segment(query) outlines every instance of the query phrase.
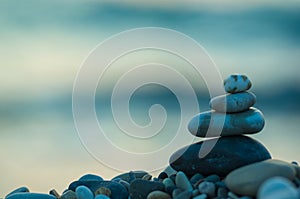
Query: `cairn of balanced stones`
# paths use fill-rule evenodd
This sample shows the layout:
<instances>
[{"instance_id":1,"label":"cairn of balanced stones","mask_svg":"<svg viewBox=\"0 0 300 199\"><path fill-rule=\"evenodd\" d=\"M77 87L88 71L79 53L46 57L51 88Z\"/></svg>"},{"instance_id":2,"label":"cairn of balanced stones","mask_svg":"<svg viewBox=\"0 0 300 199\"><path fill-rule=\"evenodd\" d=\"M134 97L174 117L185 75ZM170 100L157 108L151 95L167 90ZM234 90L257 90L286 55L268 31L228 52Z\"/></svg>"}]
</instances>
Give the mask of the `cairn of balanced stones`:
<instances>
[{"instance_id":1,"label":"cairn of balanced stones","mask_svg":"<svg viewBox=\"0 0 300 199\"><path fill-rule=\"evenodd\" d=\"M197 173L204 175L216 174L222 177L224 177L232 171L240 167L272 158L266 148L256 140L244 135L247 134L254 134L259 132L263 129L265 122L263 115L260 110L252 107L256 102L256 96L250 90L252 83L246 75L234 74L228 77L224 82L224 87L227 94L213 98L210 102L211 111L203 112L191 119L188 126L189 131L194 135L200 137L217 137L205 142L216 142L215 146L209 154L203 158L199 158L199 151L204 141L199 142L183 148L174 153L170 159L170 166L177 171L182 171L191 176ZM225 118L224 124L216 122L221 120L218 118ZM208 128L212 131L207 135ZM221 129L221 134L218 135L219 129Z\"/></svg>"}]
</instances>

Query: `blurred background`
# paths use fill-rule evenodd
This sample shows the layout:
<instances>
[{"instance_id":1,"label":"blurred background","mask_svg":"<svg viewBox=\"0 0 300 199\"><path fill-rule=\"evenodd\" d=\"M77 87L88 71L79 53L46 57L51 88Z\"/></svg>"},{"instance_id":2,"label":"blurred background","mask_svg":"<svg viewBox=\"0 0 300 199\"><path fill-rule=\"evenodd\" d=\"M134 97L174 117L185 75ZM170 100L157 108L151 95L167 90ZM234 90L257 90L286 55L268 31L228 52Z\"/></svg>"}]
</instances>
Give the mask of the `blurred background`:
<instances>
[{"instance_id":1,"label":"blurred background","mask_svg":"<svg viewBox=\"0 0 300 199\"><path fill-rule=\"evenodd\" d=\"M252 90L257 96L257 107L261 109L266 119L266 126L263 133L253 136L264 144L270 151L273 157L288 161L300 161L300 136L299 132L300 112L300 67L299 63L300 51L300 2L296 0L278 1L269 0L245 2L229 0L225 4L217 0L191 1L144 1L132 0L116 1L106 0L100 1L92 0L38 1L34 0L22 1L11 0L0 2L0 143L0 198L15 188L26 185L33 191L46 192L53 188L61 192L74 180L86 173L95 173L109 179L119 173L100 164L82 146L74 125L72 114L72 94L73 82L82 62L96 45L112 35L131 28L155 26L177 30L193 38L205 48L215 62L224 78L233 73L246 73L253 82ZM167 91L157 89L158 92L141 92L136 99L151 93L153 98L157 98L172 109L174 96ZM202 105L201 112L208 108L209 97L204 84L199 86L198 97ZM143 101L150 103L142 99L136 106L139 111Z\"/></svg>"}]
</instances>

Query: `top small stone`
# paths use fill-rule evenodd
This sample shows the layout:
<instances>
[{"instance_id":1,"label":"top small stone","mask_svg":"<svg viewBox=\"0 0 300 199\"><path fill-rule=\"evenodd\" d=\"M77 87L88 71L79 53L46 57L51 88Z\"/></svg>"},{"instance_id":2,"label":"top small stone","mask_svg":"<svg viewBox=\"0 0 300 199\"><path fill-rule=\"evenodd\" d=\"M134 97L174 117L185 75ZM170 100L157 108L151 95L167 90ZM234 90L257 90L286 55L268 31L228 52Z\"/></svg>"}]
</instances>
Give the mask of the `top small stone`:
<instances>
[{"instance_id":1,"label":"top small stone","mask_svg":"<svg viewBox=\"0 0 300 199\"><path fill-rule=\"evenodd\" d=\"M249 79L246 75L240 74L233 74L228 77L228 78L224 80L224 87L226 92L229 93L237 93L246 91L250 89L252 85L251 81Z\"/></svg>"}]
</instances>

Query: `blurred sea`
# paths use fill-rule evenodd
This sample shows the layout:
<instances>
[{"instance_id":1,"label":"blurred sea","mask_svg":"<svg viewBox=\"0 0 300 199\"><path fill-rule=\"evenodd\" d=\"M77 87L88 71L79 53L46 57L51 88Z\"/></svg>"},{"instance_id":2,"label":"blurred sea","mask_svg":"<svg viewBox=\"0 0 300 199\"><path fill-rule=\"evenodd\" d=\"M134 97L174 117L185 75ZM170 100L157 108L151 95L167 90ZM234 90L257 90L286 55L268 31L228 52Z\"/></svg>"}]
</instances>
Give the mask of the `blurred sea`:
<instances>
[{"instance_id":1,"label":"blurred sea","mask_svg":"<svg viewBox=\"0 0 300 199\"><path fill-rule=\"evenodd\" d=\"M296 2L284 6L272 5L266 1L263 5L258 4L231 8L224 5L224 9L212 9L215 4L196 5L187 3L183 8L177 1L178 6L146 5L137 5L129 3L114 3L91 1L63 1L40 2L32 0L21 2L14 1L1 2L0 9L0 87L1 91L0 104L0 197L17 187L27 185L32 191L47 192L53 188L61 192L75 179L86 173L97 173L109 180L119 172L108 168L96 161L83 147L77 134L72 115L72 87L77 72L84 59L97 44L113 34L132 28L150 26L155 26L174 29L188 35L200 43L208 52L220 70L223 79L232 73L246 73L253 82L252 92L258 97L256 107L262 110L266 119L266 125L262 133L253 136L266 146L275 158L300 162L299 135L300 109L300 68L299 64L300 50L300 4ZM171 92L158 88L151 92L143 92L132 97L131 109L134 120L141 124L147 124L149 119L147 109L154 103L162 103L168 112L169 124L177 120L180 113L178 102ZM204 82L196 85L201 111L208 110L209 97ZM108 98L109 94L96 92L97 103ZM107 113L109 108L96 104L97 113Z\"/></svg>"}]
</instances>

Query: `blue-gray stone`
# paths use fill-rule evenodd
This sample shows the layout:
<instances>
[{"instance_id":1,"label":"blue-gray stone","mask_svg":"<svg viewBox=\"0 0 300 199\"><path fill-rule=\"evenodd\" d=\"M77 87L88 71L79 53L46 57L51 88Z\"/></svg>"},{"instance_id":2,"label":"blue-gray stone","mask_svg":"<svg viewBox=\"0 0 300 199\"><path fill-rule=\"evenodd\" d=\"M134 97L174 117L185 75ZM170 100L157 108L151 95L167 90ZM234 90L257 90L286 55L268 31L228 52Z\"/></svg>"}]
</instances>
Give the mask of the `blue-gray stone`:
<instances>
[{"instance_id":1,"label":"blue-gray stone","mask_svg":"<svg viewBox=\"0 0 300 199\"><path fill-rule=\"evenodd\" d=\"M209 111L201 113L192 118L188 125L189 131L194 135L200 137L215 137L219 136L221 130L221 136L227 136L247 134L253 134L257 133L263 129L265 122L263 115L258 109L254 108L250 108L250 109L244 112L235 113L231 114L220 113L213 111ZM211 130L210 135L206 135L209 127ZM212 124L210 124L212 118ZM224 123L220 122L224 121Z\"/></svg>"},{"instance_id":2,"label":"blue-gray stone","mask_svg":"<svg viewBox=\"0 0 300 199\"><path fill-rule=\"evenodd\" d=\"M197 173L200 173L206 176L213 174L224 177L233 170L243 166L268 159L272 158L271 157L267 149L261 144L257 141L249 137L245 136L231 136L229 137L223 137L211 139L206 141L208 145L216 142L214 147L207 156L203 158L199 158L199 152L202 145L203 141L196 143L178 150L171 157L169 161L172 168L178 171L183 171L186 175L191 176Z\"/></svg>"},{"instance_id":3,"label":"blue-gray stone","mask_svg":"<svg viewBox=\"0 0 300 199\"><path fill-rule=\"evenodd\" d=\"M34 193L28 193L22 192L24 193L17 193L9 195L6 199L57 199L57 198L51 195L46 194Z\"/></svg>"},{"instance_id":4,"label":"blue-gray stone","mask_svg":"<svg viewBox=\"0 0 300 199\"><path fill-rule=\"evenodd\" d=\"M245 91L251 88L252 84L250 80L246 75L242 74L233 74L224 80L224 87L226 92L231 93L236 93Z\"/></svg>"},{"instance_id":5,"label":"blue-gray stone","mask_svg":"<svg viewBox=\"0 0 300 199\"><path fill-rule=\"evenodd\" d=\"M243 92L239 93L233 94L228 94L215 97L211 99L210 103L210 107L218 112L225 112L230 113L241 112L247 110L256 103L256 97L253 93L249 92ZM226 104L225 102L226 100Z\"/></svg>"}]
</instances>

